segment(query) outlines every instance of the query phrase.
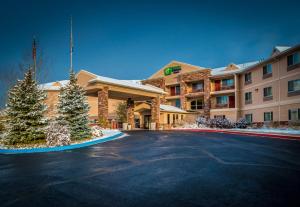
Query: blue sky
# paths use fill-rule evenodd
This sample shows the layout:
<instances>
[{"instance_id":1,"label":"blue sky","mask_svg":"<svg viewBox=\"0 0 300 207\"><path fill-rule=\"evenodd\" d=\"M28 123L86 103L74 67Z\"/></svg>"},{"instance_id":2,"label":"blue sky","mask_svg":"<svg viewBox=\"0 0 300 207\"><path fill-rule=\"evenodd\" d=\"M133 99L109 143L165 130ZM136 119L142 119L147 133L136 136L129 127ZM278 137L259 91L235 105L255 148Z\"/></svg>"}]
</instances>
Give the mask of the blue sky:
<instances>
[{"instance_id":1,"label":"blue sky","mask_svg":"<svg viewBox=\"0 0 300 207\"><path fill-rule=\"evenodd\" d=\"M67 74L69 66L69 16L73 15L74 45L74 66L75 70L85 69L100 75L124 79L141 79L146 78L172 60L177 60L205 67L218 67L226 65L232 62L239 63L261 59L269 56L273 46L278 45L294 45L300 43L300 19L299 15L300 1L255 1L235 1L231 0L223 1L191 1L187 0L177 1L158 0L148 1L139 0L109 1L74 1L52 0L34 1L30 0L22 1L8 0L10 1L1 1L0 14L0 72L8 69L10 65L18 63L24 54L30 52L32 36L36 36L38 40L38 47L42 50L50 71L48 79L53 81L68 78Z\"/></svg>"}]
</instances>

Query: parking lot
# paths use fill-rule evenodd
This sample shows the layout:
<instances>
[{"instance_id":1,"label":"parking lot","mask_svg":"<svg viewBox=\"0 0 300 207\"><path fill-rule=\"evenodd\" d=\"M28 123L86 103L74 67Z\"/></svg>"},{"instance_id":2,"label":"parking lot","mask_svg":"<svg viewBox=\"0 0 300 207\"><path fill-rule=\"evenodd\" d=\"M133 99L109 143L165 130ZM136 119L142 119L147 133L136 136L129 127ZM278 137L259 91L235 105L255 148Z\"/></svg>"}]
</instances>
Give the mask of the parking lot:
<instances>
[{"instance_id":1,"label":"parking lot","mask_svg":"<svg viewBox=\"0 0 300 207\"><path fill-rule=\"evenodd\" d=\"M247 207L252 206L300 206L300 141L286 140L214 133L167 131L135 131L127 133L131 136L85 148L67 151L46 153L15 155L0 155L0 202L2 207L7 206L107 206L115 207L124 206L147 206L151 207L164 206L214 206L218 207L225 206Z\"/></svg>"}]
</instances>

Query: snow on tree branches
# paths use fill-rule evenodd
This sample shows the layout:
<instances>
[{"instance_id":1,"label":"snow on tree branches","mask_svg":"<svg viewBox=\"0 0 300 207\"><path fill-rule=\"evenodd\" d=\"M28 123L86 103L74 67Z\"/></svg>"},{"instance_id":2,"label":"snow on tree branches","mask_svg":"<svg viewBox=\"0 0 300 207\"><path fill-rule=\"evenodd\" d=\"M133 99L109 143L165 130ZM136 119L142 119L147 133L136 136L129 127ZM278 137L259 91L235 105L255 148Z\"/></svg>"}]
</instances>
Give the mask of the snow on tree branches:
<instances>
[{"instance_id":1,"label":"snow on tree branches","mask_svg":"<svg viewBox=\"0 0 300 207\"><path fill-rule=\"evenodd\" d=\"M8 133L4 141L8 144L29 143L41 139L45 139L44 129L47 123L47 121L44 116L44 112L46 111L46 106L43 102L46 97L46 95L43 91L38 88L37 84L33 78L33 74L31 68L25 74L24 80L18 80L17 84L9 90L8 97L7 107L6 112L6 125Z\"/></svg>"},{"instance_id":2,"label":"snow on tree branches","mask_svg":"<svg viewBox=\"0 0 300 207\"><path fill-rule=\"evenodd\" d=\"M67 125L70 131L71 139L72 141L91 137L91 130L88 124L89 123L88 116L89 106L87 102L83 88L77 84L77 79L74 72L72 70L70 73L70 81L66 86L61 89L60 93L57 107L58 111L58 120L60 124Z\"/></svg>"}]
</instances>

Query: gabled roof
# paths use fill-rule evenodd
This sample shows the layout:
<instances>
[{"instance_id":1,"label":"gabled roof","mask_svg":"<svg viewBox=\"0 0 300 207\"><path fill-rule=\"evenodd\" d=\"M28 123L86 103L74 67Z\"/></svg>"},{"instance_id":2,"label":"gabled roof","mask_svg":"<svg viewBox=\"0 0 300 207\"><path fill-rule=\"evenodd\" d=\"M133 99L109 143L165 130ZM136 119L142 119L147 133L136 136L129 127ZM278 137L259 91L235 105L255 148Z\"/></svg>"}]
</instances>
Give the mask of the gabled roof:
<instances>
[{"instance_id":1,"label":"gabled roof","mask_svg":"<svg viewBox=\"0 0 300 207\"><path fill-rule=\"evenodd\" d=\"M59 91L61 88L62 87L66 86L69 82L69 80L62 80L60 81L52 82L41 84L39 84L40 89L45 90Z\"/></svg>"},{"instance_id":2,"label":"gabled roof","mask_svg":"<svg viewBox=\"0 0 300 207\"><path fill-rule=\"evenodd\" d=\"M227 66L223 67L215 68L212 69L211 74L213 76L225 75L229 74L233 74L241 72L245 70L249 67L259 63L259 61L252 61L254 62L250 62L239 64L234 64L232 63ZM234 65L234 68L238 68L236 69L227 69L232 65Z\"/></svg>"},{"instance_id":3,"label":"gabled roof","mask_svg":"<svg viewBox=\"0 0 300 207\"><path fill-rule=\"evenodd\" d=\"M89 83L93 83L97 82L109 84L126 87L129 88L137 89L145 91L153 92L161 94L166 94L166 92L162 89L151 85L145 84L147 85L143 85L139 82L135 80L121 80L103 76L98 76L97 74L96 78L93 79L89 81Z\"/></svg>"},{"instance_id":4,"label":"gabled roof","mask_svg":"<svg viewBox=\"0 0 300 207\"><path fill-rule=\"evenodd\" d=\"M188 113L187 112L177 107L169 105L166 105L160 104L160 110L170 112L184 113Z\"/></svg>"},{"instance_id":5,"label":"gabled roof","mask_svg":"<svg viewBox=\"0 0 300 207\"><path fill-rule=\"evenodd\" d=\"M280 51L278 52L283 52L284 51L291 48L290 46L276 46L275 45L274 50Z\"/></svg>"}]
</instances>

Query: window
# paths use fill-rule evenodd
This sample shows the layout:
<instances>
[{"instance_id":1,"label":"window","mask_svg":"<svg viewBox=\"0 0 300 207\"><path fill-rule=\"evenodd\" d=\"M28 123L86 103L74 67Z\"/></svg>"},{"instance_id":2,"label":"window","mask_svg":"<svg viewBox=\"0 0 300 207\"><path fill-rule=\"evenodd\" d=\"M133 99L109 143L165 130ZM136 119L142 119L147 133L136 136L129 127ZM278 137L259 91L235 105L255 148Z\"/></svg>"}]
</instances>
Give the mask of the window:
<instances>
[{"instance_id":1,"label":"window","mask_svg":"<svg viewBox=\"0 0 300 207\"><path fill-rule=\"evenodd\" d=\"M202 82L198 82L196 83L192 83L192 91L195 92L202 92L204 90L203 85L203 83Z\"/></svg>"},{"instance_id":2,"label":"window","mask_svg":"<svg viewBox=\"0 0 300 207\"><path fill-rule=\"evenodd\" d=\"M245 75L245 84L248 84L252 82L252 79L251 72L247 73Z\"/></svg>"},{"instance_id":3,"label":"window","mask_svg":"<svg viewBox=\"0 0 300 207\"><path fill-rule=\"evenodd\" d=\"M181 120L183 120L183 115L181 115Z\"/></svg>"},{"instance_id":4,"label":"window","mask_svg":"<svg viewBox=\"0 0 300 207\"><path fill-rule=\"evenodd\" d=\"M272 77L272 65L270 64L268 64L264 66L263 69L263 79L270 77Z\"/></svg>"},{"instance_id":5,"label":"window","mask_svg":"<svg viewBox=\"0 0 300 207\"><path fill-rule=\"evenodd\" d=\"M268 64L264 66L263 68L263 72L264 76L266 74L271 74L272 72L272 65L270 64Z\"/></svg>"},{"instance_id":6,"label":"window","mask_svg":"<svg viewBox=\"0 0 300 207\"><path fill-rule=\"evenodd\" d=\"M173 125L175 122L175 114L173 114L172 118L173 116Z\"/></svg>"},{"instance_id":7,"label":"window","mask_svg":"<svg viewBox=\"0 0 300 207\"><path fill-rule=\"evenodd\" d=\"M300 109L289 109L288 112L288 117L289 121L299 121L300 119Z\"/></svg>"},{"instance_id":8,"label":"window","mask_svg":"<svg viewBox=\"0 0 300 207\"><path fill-rule=\"evenodd\" d=\"M288 81L288 91L289 93L294 92L300 91L300 79L296 79L298 80L294 80Z\"/></svg>"},{"instance_id":9,"label":"window","mask_svg":"<svg viewBox=\"0 0 300 207\"><path fill-rule=\"evenodd\" d=\"M203 109L203 100L202 99L199 99L191 101L191 110L196 110Z\"/></svg>"},{"instance_id":10,"label":"window","mask_svg":"<svg viewBox=\"0 0 300 207\"><path fill-rule=\"evenodd\" d=\"M180 85L176 85L178 86L174 86L170 87L170 90L171 96L180 95Z\"/></svg>"},{"instance_id":11,"label":"window","mask_svg":"<svg viewBox=\"0 0 300 207\"><path fill-rule=\"evenodd\" d=\"M245 95L245 104L249 104L252 103L252 92L246 92Z\"/></svg>"},{"instance_id":12,"label":"window","mask_svg":"<svg viewBox=\"0 0 300 207\"><path fill-rule=\"evenodd\" d=\"M176 114L176 120L178 120L178 114Z\"/></svg>"},{"instance_id":13,"label":"window","mask_svg":"<svg viewBox=\"0 0 300 207\"><path fill-rule=\"evenodd\" d=\"M298 52L296 53L295 53L291 55L287 56L287 64L288 66L292 66L296 64L300 63L300 53Z\"/></svg>"},{"instance_id":14,"label":"window","mask_svg":"<svg viewBox=\"0 0 300 207\"><path fill-rule=\"evenodd\" d=\"M227 105L228 103L228 96L218 96L216 97L217 101L217 104L220 105Z\"/></svg>"},{"instance_id":15,"label":"window","mask_svg":"<svg viewBox=\"0 0 300 207\"><path fill-rule=\"evenodd\" d=\"M263 89L263 92L264 100L272 100L272 87L267 87Z\"/></svg>"},{"instance_id":16,"label":"window","mask_svg":"<svg viewBox=\"0 0 300 207\"><path fill-rule=\"evenodd\" d=\"M167 124L170 124L170 114L167 114Z\"/></svg>"},{"instance_id":17,"label":"window","mask_svg":"<svg viewBox=\"0 0 300 207\"><path fill-rule=\"evenodd\" d=\"M214 118L218 118L225 119L226 118L225 115L214 115Z\"/></svg>"},{"instance_id":18,"label":"window","mask_svg":"<svg viewBox=\"0 0 300 207\"><path fill-rule=\"evenodd\" d=\"M273 121L273 112L264 112L264 121Z\"/></svg>"},{"instance_id":19,"label":"window","mask_svg":"<svg viewBox=\"0 0 300 207\"><path fill-rule=\"evenodd\" d=\"M175 106L179 108L181 107L181 104L180 99L176 99L175 102Z\"/></svg>"},{"instance_id":20,"label":"window","mask_svg":"<svg viewBox=\"0 0 300 207\"><path fill-rule=\"evenodd\" d=\"M253 114L245 114L245 118L247 122L248 123L252 123L253 122L252 115Z\"/></svg>"},{"instance_id":21,"label":"window","mask_svg":"<svg viewBox=\"0 0 300 207\"><path fill-rule=\"evenodd\" d=\"M223 79L222 82L222 86L227 87L233 86L234 84L234 80L232 79Z\"/></svg>"}]
</instances>

